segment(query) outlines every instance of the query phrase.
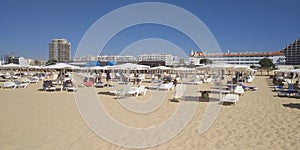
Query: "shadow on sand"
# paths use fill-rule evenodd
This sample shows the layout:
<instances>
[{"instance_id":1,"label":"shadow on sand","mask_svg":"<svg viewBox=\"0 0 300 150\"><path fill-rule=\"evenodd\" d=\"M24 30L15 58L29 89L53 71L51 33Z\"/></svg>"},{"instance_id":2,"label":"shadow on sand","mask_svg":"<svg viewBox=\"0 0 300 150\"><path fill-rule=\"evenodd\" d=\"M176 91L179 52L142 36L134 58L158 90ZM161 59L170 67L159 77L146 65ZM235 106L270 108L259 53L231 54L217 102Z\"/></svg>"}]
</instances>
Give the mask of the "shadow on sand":
<instances>
[{"instance_id":1,"label":"shadow on sand","mask_svg":"<svg viewBox=\"0 0 300 150\"><path fill-rule=\"evenodd\" d=\"M290 103L288 104L281 104L285 107L293 108L300 109L300 103Z\"/></svg>"}]
</instances>

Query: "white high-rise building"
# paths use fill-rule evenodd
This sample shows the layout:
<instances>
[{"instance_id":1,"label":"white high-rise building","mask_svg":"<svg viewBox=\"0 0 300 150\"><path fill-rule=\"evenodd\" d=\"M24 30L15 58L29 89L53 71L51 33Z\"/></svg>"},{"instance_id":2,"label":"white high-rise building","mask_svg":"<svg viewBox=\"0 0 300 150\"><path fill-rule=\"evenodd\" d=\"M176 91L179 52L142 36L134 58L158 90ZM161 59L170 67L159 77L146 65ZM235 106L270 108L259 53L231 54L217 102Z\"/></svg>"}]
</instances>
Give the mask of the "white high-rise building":
<instances>
[{"instance_id":1,"label":"white high-rise building","mask_svg":"<svg viewBox=\"0 0 300 150\"><path fill-rule=\"evenodd\" d=\"M59 39L52 39L51 43L49 43L49 60L55 60L59 62L68 62L70 61L71 45L67 40L62 38L57 38Z\"/></svg>"}]
</instances>

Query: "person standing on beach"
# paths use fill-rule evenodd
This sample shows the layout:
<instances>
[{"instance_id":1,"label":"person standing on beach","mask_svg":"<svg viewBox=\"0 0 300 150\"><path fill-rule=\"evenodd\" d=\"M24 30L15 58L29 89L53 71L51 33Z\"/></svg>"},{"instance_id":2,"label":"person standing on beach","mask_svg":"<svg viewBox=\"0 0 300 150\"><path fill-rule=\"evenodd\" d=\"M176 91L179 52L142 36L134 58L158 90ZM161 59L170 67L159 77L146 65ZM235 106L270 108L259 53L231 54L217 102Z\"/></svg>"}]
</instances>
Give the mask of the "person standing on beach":
<instances>
[{"instance_id":1,"label":"person standing on beach","mask_svg":"<svg viewBox=\"0 0 300 150\"><path fill-rule=\"evenodd\" d=\"M103 82L101 80L102 72L100 70L97 75L97 82Z\"/></svg>"},{"instance_id":2,"label":"person standing on beach","mask_svg":"<svg viewBox=\"0 0 300 150\"><path fill-rule=\"evenodd\" d=\"M109 83L110 78L111 79L110 75L110 71L108 69L106 72L106 80L108 88L110 86Z\"/></svg>"},{"instance_id":3,"label":"person standing on beach","mask_svg":"<svg viewBox=\"0 0 300 150\"><path fill-rule=\"evenodd\" d=\"M177 79L176 78L173 80L173 84L176 89L177 82ZM176 91L176 90L175 89L175 91Z\"/></svg>"}]
</instances>

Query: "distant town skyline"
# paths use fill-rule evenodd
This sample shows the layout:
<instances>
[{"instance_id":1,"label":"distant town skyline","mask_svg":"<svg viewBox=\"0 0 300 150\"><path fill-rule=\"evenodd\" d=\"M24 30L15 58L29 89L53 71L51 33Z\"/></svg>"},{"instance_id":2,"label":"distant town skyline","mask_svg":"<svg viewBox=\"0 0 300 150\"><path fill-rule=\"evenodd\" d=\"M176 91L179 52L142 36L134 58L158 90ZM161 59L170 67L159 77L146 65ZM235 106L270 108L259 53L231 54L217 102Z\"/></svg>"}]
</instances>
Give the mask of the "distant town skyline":
<instances>
[{"instance_id":1,"label":"distant town skyline","mask_svg":"<svg viewBox=\"0 0 300 150\"><path fill-rule=\"evenodd\" d=\"M114 0L108 2L103 0L97 1L84 1L80 2L67 0L65 1L51 0L42 1L36 0L21 1L15 0L4 0L0 2L0 15L1 23L0 34L0 55L12 53L16 55L36 59L48 59L49 44L53 38L65 38L72 44L71 57L74 57L76 50L81 39L89 28L100 18L112 11L121 7L131 4L143 2L149 2L142 0L122 1ZM207 1L199 1L193 0L179 1L162 0L153 2L159 2L171 4L183 8L195 15L206 24L214 36L223 52L232 51L230 52L261 51L279 51L300 37L298 10L300 2L296 0L288 0L284 1L280 0L269 1L265 0L255 0L249 1L229 0L219 1L215 0ZM188 55L192 50L197 51L201 50L190 39L178 31L168 27L150 24L143 24L145 25L134 26L123 31L116 35L106 46L101 54L113 55L117 55L125 48L137 41L149 38L160 38L171 42L179 46Z\"/></svg>"}]
</instances>

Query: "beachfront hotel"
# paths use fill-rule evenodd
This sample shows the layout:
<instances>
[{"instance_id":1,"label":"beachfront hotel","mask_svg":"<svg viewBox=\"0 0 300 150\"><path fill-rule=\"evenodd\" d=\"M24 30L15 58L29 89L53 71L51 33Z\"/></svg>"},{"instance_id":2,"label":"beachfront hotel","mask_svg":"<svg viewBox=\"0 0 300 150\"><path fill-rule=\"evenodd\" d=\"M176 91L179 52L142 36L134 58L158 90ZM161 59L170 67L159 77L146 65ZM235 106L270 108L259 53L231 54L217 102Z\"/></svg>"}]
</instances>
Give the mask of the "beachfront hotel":
<instances>
[{"instance_id":1,"label":"beachfront hotel","mask_svg":"<svg viewBox=\"0 0 300 150\"><path fill-rule=\"evenodd\" d=\"M176 58L176 56L169 54L144 54L142 55L138 55L138 60L141 61L164 61L165 63L165 65L170 66L172 65Z\"/></svg>"},{"instance_id":2,"label":"beachfront hotel","mask_svg":"<svg viewBox=\"0 0 300 150\"><path fill-rule=\"evenodd\" d=\"M280 51L283 52L285 54L286 60L285 64L288 65L300 65L300 38L298 39L292 43L282 50Z\"/></svg>"},{"instance_id":3,"label":"beachfront hotel","mask_svg":"<svg viewBox=\"0 0 300 150\"><path fill-rule=\"evenodd\" d=\"M70 41L69 43L66 39L60 38L56 38L58 39L52 39L51 43L49 43L49 60L55 60L59 62L69 62L70 60L71 46Z\"/></svg>"},{"instance_id":4,"label":"beachfront hotel","mask_svg":"<svg viewBox=\"0 0 300 150\"><path fill-rule=\"evenodd\" d=\"M247 65L252 66L259 66L259 61L264 58L268 58L272 60L275 65L284 64L285 62L285 56L283 52L238 52L230 53L232 52L224 53L210 53L198 52L192 51L190 55L190 61L194 62L195 65L200 65L200 60L203 59L207 59L211 60L215 63L235 64Z\"/></svg>"},{"instance_id":5,"label":"beachfront hotel","mask_svg":"<svg viewBox=\"0 0 300 150\"><path fill-rule=\"evenodd\" d=\"M164 65L172 66L175 63L177 63L176 58L177 60L177 57L173 55L169 54L142 54L144 55L139 55L136 57L128 55L108 55L90 56L76 57L71 64L83 66L88 62L93 61L98 61L102 63L100 64L106 64L107 62L111 62L115 64L130 63L138 63L147 64L151 66Z\"/></svg>"}]
</instances>

